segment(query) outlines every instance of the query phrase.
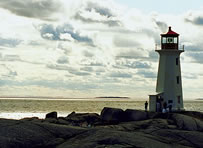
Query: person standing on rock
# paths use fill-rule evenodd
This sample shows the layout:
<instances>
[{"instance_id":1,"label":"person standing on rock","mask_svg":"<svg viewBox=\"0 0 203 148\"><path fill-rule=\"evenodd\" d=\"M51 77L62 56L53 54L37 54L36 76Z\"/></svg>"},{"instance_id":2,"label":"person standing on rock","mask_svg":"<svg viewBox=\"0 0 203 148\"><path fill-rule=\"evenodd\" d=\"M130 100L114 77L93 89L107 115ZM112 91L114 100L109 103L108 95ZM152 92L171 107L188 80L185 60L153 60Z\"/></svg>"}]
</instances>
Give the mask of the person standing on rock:
<instances>
[{"instance_id":1,"label":"person standing on rock","mask_svg":"<svg viewBox=\"0 0 203 148\"><path fill-rule=\"evenodd\" d=\"M145 105L145 111L147 111L148 106L148 102L146 100Z\"/></svg>"},{"instance_id":2,"label":"person standing on rock","mask_svg":"<svg viewBox=\"0 0 203 148\"><path fill-rule=\"evenodd\" d=\"M166 107L167 109L167 103L165 102L164 101L162 113L166 113L167 112Z\"/></svg>"}]
</instances>

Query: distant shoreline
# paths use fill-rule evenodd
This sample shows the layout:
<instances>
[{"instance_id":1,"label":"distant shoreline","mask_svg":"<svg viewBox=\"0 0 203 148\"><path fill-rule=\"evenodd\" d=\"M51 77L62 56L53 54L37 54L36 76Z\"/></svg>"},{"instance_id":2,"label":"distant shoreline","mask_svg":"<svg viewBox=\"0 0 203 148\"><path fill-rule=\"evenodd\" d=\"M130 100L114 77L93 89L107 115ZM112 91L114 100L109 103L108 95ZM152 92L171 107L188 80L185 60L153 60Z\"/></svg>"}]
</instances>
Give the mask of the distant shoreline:
<instances>
[{"instance_id":1,"label":"distant shoreline","mask_svg":"<svg viewBox=\"0 0 203 148\"><path fill-rule=\"evenodd\" d=\"M123 97L111 96L103 96L101 97L94 97L97 98L113 98L117 99L115 98L122 99L120 98L125 99L129 99L129 97Z\"/></svg>"},{"instance_id":2,"label":"distant shoreline","mask_svg":"<svg viewBox=\"0 0 203 148\"><path fill-rule=\"evenodd\" d=\"M14 98L19 99L25 99L29 98L44 99L83 99L98 98L116 98L120 99L118 98L123 99L128 99L131 97L122 97L112 96L108 96L94 97L84 98L80 97L82 98L78 97L62 97L58 96L54 97L48 96L0 96L0 99L5 98L12 99L16 99Z\"/></svg>"}]
</instances>

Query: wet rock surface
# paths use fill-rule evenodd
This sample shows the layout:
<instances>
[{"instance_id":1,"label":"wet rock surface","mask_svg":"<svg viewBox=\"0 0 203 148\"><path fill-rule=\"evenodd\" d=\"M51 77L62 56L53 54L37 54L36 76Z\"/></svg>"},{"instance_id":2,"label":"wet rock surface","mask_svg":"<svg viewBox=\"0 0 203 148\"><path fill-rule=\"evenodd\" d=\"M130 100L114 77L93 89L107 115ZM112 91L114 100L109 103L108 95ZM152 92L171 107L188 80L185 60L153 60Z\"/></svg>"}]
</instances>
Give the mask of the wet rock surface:
<instances>
[{"instance_id":1,"label":"wet rock surface","mask_svg":"<svg viewBox=\"0 0 203 148\"><path fill-rule=\"evenodd\" d=\"M108 147L113 148L132 148L136 147L149 148L172 148L176 147L185 148L194 147L199 148L203 147L203 125L202 113L195 112L173 113L164 114L160 113L147 112L134 110L127 110L125 111L117 109L108 108L104 108L103 112L99 115L95 113L72 113L66 117L50 118L45 119L31 118L27 118L19 120L0 119L0 147L7 148L46 148L104 148Z\"/></svg>"}]
</instances>

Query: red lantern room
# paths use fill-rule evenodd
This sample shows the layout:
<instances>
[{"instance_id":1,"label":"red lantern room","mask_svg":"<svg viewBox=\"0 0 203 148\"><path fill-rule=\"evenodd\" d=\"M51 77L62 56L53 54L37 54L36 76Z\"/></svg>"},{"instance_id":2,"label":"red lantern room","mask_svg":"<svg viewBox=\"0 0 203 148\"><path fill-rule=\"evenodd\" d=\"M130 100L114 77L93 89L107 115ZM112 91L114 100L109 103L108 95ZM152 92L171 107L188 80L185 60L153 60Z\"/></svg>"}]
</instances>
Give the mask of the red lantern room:
<instances>
[{"instance_id":1,"label":"red lantern room","mask_svg":"<svg viewBox=\"0 0 203 148\"><path fill-rule=\"evenodd\" d=\"M179 34L171 30L171 27L169 27L169 29L167 33L165 34L161 34L161 48L164 50L178 50Z\"/></svg>"}]
</instances>

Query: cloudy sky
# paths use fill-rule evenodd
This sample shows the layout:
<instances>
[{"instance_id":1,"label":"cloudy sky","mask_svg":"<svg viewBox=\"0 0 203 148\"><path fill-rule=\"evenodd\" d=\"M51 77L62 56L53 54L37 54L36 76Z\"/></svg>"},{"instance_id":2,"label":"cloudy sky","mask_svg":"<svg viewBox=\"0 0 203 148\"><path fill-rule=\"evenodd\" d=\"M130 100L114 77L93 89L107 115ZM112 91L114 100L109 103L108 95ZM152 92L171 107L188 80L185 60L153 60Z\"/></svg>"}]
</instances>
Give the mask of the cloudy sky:
<instances>
[{"instance_id":1,"label":"cloudy sky","mask_svg":"<svg viewBox=\"0 0 203 148\"><path fill-rule=\"evenodd\" d=\"M158 67L158 55L155 51L155 44L160 44L160 34L167 31L168 26L172 26L172 29L180 34L180 45L185 45L185 51L181 56L182 72L183 90L185 98L196 98L203 97L203 0L173 0L169 1L157 0L153 1L145 0L46 0L0 0L0 94L3 96L53 96L76 97L117 96L127 96L137 98L148 98L148 94L155 94L156 78Z\"/></svg>"}]
</instances>

